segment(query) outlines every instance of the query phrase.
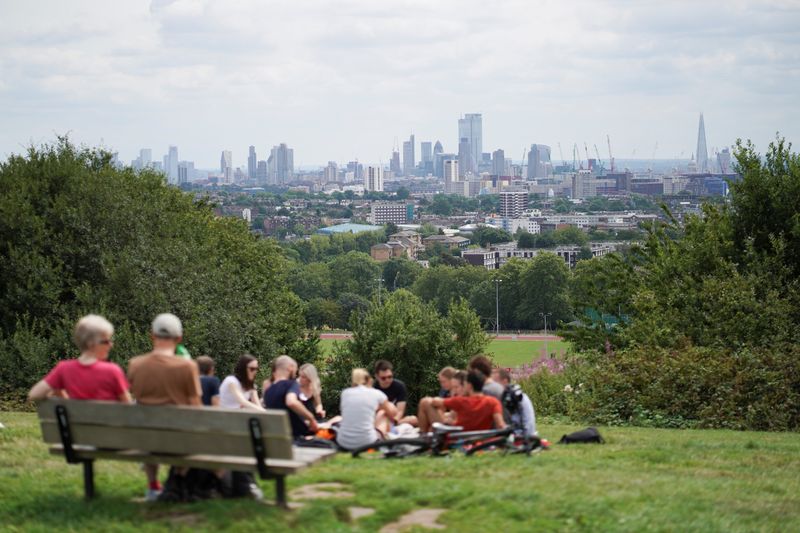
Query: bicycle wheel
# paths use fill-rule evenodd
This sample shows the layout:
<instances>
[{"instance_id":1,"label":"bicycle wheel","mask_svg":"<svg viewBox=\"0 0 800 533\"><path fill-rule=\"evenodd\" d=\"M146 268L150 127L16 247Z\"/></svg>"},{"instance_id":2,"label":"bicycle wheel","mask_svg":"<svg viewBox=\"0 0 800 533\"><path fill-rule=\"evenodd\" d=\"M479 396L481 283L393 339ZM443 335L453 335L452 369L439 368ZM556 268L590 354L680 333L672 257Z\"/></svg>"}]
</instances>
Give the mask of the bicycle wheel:
<instances>
[{"instance_id":1,"label":"bicycle wheel","mask_svg":"<svg viewBox=\"0 0 800 533\"><path fill-rule=\"evenodd\" d=\"M356 458L360 457L375 458L399 458L420 455L429 451L431 447L431 441L427 439L415 438L401 438L380 441L361 447L351 451L352 457Z\"/></svg>"}]
</instances>

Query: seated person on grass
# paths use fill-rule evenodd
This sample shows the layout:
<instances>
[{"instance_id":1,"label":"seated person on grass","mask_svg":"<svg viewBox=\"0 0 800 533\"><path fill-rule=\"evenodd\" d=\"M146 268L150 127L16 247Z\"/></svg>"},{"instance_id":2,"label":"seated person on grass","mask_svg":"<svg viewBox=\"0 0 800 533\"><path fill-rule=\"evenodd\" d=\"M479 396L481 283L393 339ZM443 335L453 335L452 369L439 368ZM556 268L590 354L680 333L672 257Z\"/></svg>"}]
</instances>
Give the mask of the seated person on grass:
<instances>
[{"instance_id":1,"label":"seated person on grass","mask_svg":"<svg viewBox=\"0 0 800 533\"><path fill-rule=\"evenodd\" d=\"M390 402L396 406L396 414L391 421L393 425L406 423L416 427L418 418L412 415L406 416L405 411L407 400L407 390L405 384L401 381L394 378L392 362L384 360L378 360L374 366L374 374L377 380L374 385L374 388L384 393Z\"/></svg>"},{"instance_id":2,"label":"seated person on grass","mask_svg":"<svg viewBox=\"0 0 800 533\"><path fill-rule=\"evenodd\" d=\"M463 370L454 370L453 374L450 380L449 393L449 397L458 397L466 395L465 389L467 372ZM455 425L456 423L457 414L453 411L446 411L443 406L440 410L442 413L441 422L450 425Z\"/></svg>"},{"instance_id":3,"label":"seated person on grass","mask_svg":"<svg viewBox=\"0 0 800 533\"><path fill-rule=\"evenodd\" d=\"M445 398L450 396L451 380L455 373L456 373L456 369L450 366L448 366L441 369L437 376L439 381L440 385L439 397Z\"/></svg>"},{"instance_id":4,"label":"seated person on grass","mask_svg":"<svg viewBox=\"0 0 800 533\"><path fill-rule=\"evenodd\" d=\"M450 410L456 413L455 425L462 426L465 431L473 431L494 429L502 429L506 427L500 402L494 397L484 395L482 391L486 378L479 371L473 370L466 375L466 396L446 398L438 398L426 397L421 400L418 413L420 431L425 432L430 431L434 422L442 421L440 408Z\"/></svg>"},{"instance_id":5,"label":"seated person on grass","mask_svg":"<svg viewBox=\"0 0 800 533\"><path fill-rule=\"evenodd\" d=\"M390 421L396 414L396 407L388 399L386 395L373 387L369 374L363 367L352 370L351 379L351 387L342 391L340 404L341 420L336 439L337 444L344 449L352 450L383 439L389 433Z\"/></svg>"},{"instance_id":6,"label":"seated person on grass","mask_svg":"<svg viewBox=\"0 0 800 533\"><path fill-rule=\"evenodd\" d=\"M486 355L476 355L469 361L467 371L477 370L487 377L483 388L483 393L489 396L492 396L502 402L502 398L504 390L503 386L491 379L493 366L492 362Z\"/></svg>"},{"instance_id":7,"label":"seated person on grass","mask_svg":"<svg viewBox=\"0 0 800 533\"><path fill-rule=\"evenodd\" d=\"M220 379L214 375L215 371L215 362L211 357L203 355L198 357L196 360L198 366L200 377L200 381L202 392L202 403L206 406L218 406L220 401Z\"/></svg>"},{"instance_id":8,"label":"seated person on grass","mask_svg":"<svg viewBox=\"0 0 800 533\"><path fill-rule=\"evenodd\" d=\"M282 409L288 412L294 440L302 440L306 437L314 434L318 429L317 421L313 413L308 410L300 399L300 386L296 380L298 365L294 359L286 355L280 355L274 362L273 382L265 392L263 400L264 407L271 409Z\"/></svg>"},{"instance_id":9,"label":"seated person on grass","mask_svg":"<svg viewBox=\"0 0 800 533\"><path fill-rule=\"evenodd\" d=\"M522 428L524 436L532 437L537 435L535 415L534 409L531 401L528 395L520 391L520 397L516 412L509 412L509 421L515 428ZM510 374L506 369L500 368L494 370L494 377L496 381L502 385L508 390L512 383Z\"/></svg>"}]
</instances>

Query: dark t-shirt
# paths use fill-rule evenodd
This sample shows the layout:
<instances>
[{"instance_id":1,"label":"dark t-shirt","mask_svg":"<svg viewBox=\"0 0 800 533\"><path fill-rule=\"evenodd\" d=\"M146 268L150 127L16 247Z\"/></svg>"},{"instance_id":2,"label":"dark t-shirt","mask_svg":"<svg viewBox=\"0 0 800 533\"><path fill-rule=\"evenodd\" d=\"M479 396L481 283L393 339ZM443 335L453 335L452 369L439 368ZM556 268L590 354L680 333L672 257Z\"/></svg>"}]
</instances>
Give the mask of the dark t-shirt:
<instances>
[{"instance_id":1,"label":"dark t-shirt","mask_svg":"<svg viewBox=\"0 0 800 533\"><path fill-rule=\"evenodd\" d=\"M378 381L375 382L374 387L385 394L390 402L396 405L399 402L407 402L407 390L405 384L401 381L397 379L393 379L391 385L385 389L380 387Z\"/></svg>"},{"instance_id":2,"label":"dark t-shirt","mask_svg":"<svg viewBox=\"0 0 800 533\"><path fill-rule=\"evenodd\" d=\"M204 375L199 377L202 391L202 401L203 405L210 406L212 405L211 401L213 396L219 396L220 390L220 381L218 377Z\"/></svg>"},{"instance_id":3,"label":"dark t-shirt","mask_svg":"<svg viewBox=\"0 0 800 533\"><path fill-rule=\"evenodd\" d=\"M293 411L286 406L286 397L288 393L294 393L300 398L300 388L298 383L294 380L285 379L273 383L266 391L263 402L265 407L271 409L282 409L288 412L294 438L298 438L310 434L304 420Z\"/></svg>"}]
</instances>

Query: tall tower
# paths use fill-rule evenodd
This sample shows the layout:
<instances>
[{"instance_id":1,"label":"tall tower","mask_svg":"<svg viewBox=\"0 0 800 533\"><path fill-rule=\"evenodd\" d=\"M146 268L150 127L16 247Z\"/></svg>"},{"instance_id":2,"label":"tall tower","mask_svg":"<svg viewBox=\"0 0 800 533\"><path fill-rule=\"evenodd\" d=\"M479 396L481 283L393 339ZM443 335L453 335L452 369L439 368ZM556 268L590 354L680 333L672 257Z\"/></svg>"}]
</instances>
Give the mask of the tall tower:
<instances>
[{"instance_id":1,"label":"tall tower","mask_svg":"<svg viewBox=\"0 0 800 533\"><path fill-rule=\"evenodd\" d=\"M465 114L463 118L458 120L458 138L460 144L465 138L469 141L470 148L471 162L476 168L482 159L482 115L478 113L473 114ZM462 173L468 170L463 168L461 170Z\"/></svg>"},{"instance_id":2,"label":"tall tower","mask_svg":"<svg viewBox=\"0 0 800 533\"><path fill-rule=\"evenodd\" d=\"M709 171L708 164L708 156L703 114L700 113L698 133L696 157L697 167L698 173L705 173Z\"/></svg>"},{"instance_id":3,"label":"tall tower","mask_svg":"<svg viewBox=\"0 0 800 533\"><path fill-rule=\"evenodd\" d=\"M369 166L367 169L367 174L365 180L365 191L377 191L379 192L384 190L383 168L380 166Z\"/></svg>"},{"instance_id":4,"label":"tall tower","mask_svg":"<svg viewBox=\"0 0 800 533\"><path fill-rule=\"evenodd\" d=\"M257 168L257 157L254 145L249 147L248 164L248 178L252 180L256 180Z\"/></svg>"},{"instance_id":5,"label":"tall tower","mask_svg":"<svg viewBox=\"0 0 800 533\"><path fill-rule=\"evenodd\" d=\"M410 176L414 175L416 163L415 158L415 138L412 133L408 141L403 142L403 174L406 176Z\"/></svg>"}]
</instances>

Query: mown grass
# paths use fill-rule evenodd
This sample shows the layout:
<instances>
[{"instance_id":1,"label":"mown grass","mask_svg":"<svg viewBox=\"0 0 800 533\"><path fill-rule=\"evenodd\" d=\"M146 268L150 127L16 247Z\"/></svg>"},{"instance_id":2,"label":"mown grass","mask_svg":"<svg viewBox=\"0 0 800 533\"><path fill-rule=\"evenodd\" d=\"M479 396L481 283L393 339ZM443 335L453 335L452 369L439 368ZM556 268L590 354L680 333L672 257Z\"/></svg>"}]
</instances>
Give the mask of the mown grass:
<instances>
[{"instance_id":1,"label":"mown grass","mask_svg":"<svg viewBox=\"0 0 800 533\"><path fill-rule=\"evenodd\" d=\"M493 354L498 365L504 367L516 367L526 363L530 363L541 356L545 347L545 341L535 340L515 340L501 339L491 341L486 351ZM566 352L570 347L570 343L563 341L546 341L547 353L561 354L562 350ZM320 346L323 354L328 355L332 353L334 342L342 342L341 340L329 339L320 339Z\"/></svg>"},{"instance_id":2,"label":"mown grass","mask_svg":"<svg viewBox=\"0 0 800 533\"><path fill-rule=\"evenodd\" d=\"M90 503L82 500L81 468L65 464L63 458L49 456L41 440L35 415L26 413L1 413L0 419L8 428L0 431L0 530L7 531L217 531L225 529L235 531L375 531L409 511L422 508L445 508L439 522L456 531L800 531L800 434L627 428L600 428L608 443L604 445L553 446L552 450L529 457L488 454L479 457L419 458L394 461L354 460L344 455L289 478L289 489L315 482L344 482L356 496L343 499L317 499L290 513L253 501L213 501L194 504L145 504L133 500L143 495L144 477L135 464L101 461L96 465L98 498ZM539 424L542 433L554 440L577 426ZM348 518L348 506L372 507L377 513L352 523ZM272 482L261 482L266 494L273 495Z\"/></svg>"}]
</instances>

